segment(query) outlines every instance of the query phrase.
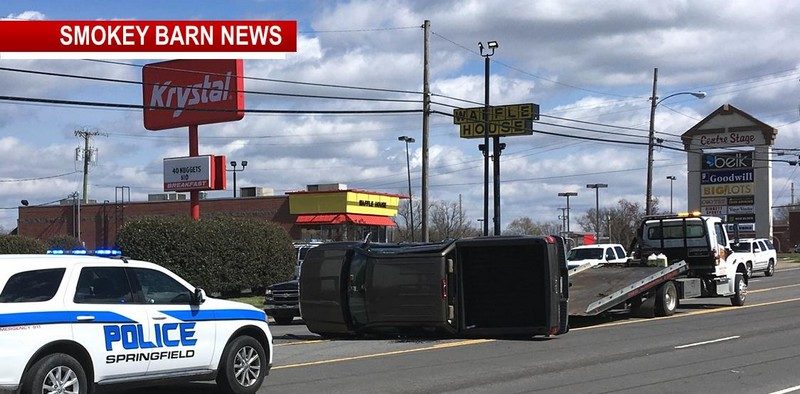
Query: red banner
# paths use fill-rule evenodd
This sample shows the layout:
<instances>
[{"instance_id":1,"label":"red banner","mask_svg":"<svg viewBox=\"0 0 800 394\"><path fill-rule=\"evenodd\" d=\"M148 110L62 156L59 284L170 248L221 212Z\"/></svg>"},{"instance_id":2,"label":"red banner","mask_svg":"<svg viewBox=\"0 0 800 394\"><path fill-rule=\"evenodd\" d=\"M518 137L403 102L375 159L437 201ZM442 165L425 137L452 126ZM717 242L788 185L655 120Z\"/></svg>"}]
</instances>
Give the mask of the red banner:
<instances>
[{"instance_id":1,"label":"red banner","mask_svg":"<svg viewBox=\"0 0 800 394\"><path fill-rule=\"evenodd\" d=\"M0 52L23 52L27 53L46 52L123 52L127 53L146 52L179 52L184 53L195 52L212 53L217 52L242 53L296 52L297 21L264 21L260 20L242 21L33 21L16 21L0 21Z\"/></svg>"},{"instance_id":2,"label":"red banner","mask_svg":"<svg viewBox=\"0 0 800 394\"><path fill-rule=\"evenodd\" d=\"M144 126L149 130L159 130L187 126L241 120L244 115L244 99L243 60L177 60L148 64L142 70L144 117Z\"/></svg>"}]
</instances>

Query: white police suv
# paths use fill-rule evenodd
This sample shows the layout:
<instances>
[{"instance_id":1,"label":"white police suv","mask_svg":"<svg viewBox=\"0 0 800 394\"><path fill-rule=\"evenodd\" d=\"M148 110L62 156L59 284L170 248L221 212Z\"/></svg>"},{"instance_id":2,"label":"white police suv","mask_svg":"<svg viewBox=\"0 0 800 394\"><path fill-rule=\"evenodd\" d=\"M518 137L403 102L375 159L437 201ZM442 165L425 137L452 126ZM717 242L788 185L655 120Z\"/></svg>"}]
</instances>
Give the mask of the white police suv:
<instances>
[{"instance_id":1,"label":"white police suv","mask_svg":"<svg viewBox=\"0 0 800 394\"><path fill-rule=\"evenodd\" d=\"M141 383L154 384L169 380L216 380L220 388L230 393L253 393L259 388L269 371L272 361L272 337L263 311L249 305L206 297L202 289L196 288L169 271L155 264L134 260L68 255L0 255L0 389L28 393L90 393L96 385Z\"/></svg>"}]
</instances>

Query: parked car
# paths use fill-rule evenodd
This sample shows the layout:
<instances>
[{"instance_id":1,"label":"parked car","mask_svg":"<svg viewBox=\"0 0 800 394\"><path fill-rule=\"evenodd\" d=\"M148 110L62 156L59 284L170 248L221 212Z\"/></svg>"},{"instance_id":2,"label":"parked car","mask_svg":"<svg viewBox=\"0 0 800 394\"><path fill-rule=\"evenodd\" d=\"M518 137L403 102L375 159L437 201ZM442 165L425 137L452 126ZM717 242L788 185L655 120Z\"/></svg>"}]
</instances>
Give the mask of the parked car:
<instances>
[{"instance_id":1,"label":"parked car","mask_svg":"<svg viewBox=\"0 0 800 394\"><path fill-rule=\"evenodd\" d=\"M265 294L264 309L266 313L274 319L276 324L281 325L286 325L291 324L295 317L300 317L299 298L299 280L302 264L308 251L313 248L323 243L314 241L312 242L298 242L294 243L297 261L294 276L291 280L277 283L268 286Z\"/></svg>"},{"instance_id":2,"label":"parked car","mask_svg":"<svg viewBox=\"0 0 800 394\"><path fill-rule=\"evenodd\" d=\"M602 263L625 263L627 260L627 255L624 247L620 244L597 244L593 245L584 245L573 248L568 252L567 259L569 270L585 264L589 264L596 265Z\"/></svg>"},{"instance_id":3,"label":"parked car","mask_svg":"<svg viewBox=\"0 0 800 394\"><path fill-rule=\"evenodd\" d=\"M772 276L774 273L777 256L774 246L768 239L756 239L748 238L746 239L740 239L738 243L731 244L731 248L734 252L742 255L741 260L746 261L747 269L747 273L748 277L752 277L755 272L764 272L765 276Z\"/></svg>"}]
</instances>

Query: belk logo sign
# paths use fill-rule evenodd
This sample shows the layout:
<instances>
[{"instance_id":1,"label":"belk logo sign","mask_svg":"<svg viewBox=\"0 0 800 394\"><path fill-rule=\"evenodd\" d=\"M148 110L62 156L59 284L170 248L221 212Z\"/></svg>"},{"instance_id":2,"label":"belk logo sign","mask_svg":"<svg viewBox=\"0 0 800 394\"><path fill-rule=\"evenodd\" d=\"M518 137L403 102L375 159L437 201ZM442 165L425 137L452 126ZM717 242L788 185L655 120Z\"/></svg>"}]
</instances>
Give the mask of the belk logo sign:
<instances>
[{"instance_id":1,"label":"belk logo sign","mask_svg":"<svg viewBox=\"0 0 800 394\"><path fill-rule=\"evenodd\" d=\"M725 153L703 154L702 161L702 169L705 170L728 169L743 168L751 168L753 165L753 152L738 152L736 153Z\"/></svg>"},{"instance_id":2,"label":"belk logo sign","mask_svg":"<svg viewBox=\"0 0 800 394\"><path fill-rule=\"evenodd\" d=\"M175 60L150 64L144 66L142 75L143 85L144 125L148 130L159 130L187 126L241 120L244 115L244 101L243 64L242 60Z\"/></svg>"}]
</instances>

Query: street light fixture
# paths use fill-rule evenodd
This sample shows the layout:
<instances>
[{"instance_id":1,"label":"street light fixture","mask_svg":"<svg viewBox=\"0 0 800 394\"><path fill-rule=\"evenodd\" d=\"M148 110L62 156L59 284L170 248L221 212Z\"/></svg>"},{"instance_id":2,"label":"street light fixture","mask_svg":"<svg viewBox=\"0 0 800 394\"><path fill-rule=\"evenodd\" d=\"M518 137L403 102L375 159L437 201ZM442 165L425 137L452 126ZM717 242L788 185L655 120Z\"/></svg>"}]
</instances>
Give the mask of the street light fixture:
<instances>
[{"instance_id":1,"label":"street light fixture","mask_svg":"<svg viewBox=\"0 0 800 394\"><path fill-rule=\"evenodd\" d=\"M397 140L405 142L407 161L408 186L409 202L410 226L409 226L411 241L414 242L414 231L413 208L413 204L411 184L410 167L410 160L408 144L416 142L414 138L406 136L400 136Z\"/></svg>"},{"instance_id":2,"label":"street light fixture","mask_svg":"<svg viewBox=\"0 0 800 394\"><path fill-rule=\"evenodd\" d=\"M670 214L674 213L673 212L673 183L676 179L676 177L674 176L667 176L666 179L670 180Z\"/></svg>"},{"instance_id":3,"label":"street light fixture","mask_svg":"<svg viewBox=\"0 0 800 394\"><path fill-rule=\"evenodd\" d=\"M246 160L241 162L242 167L241 169L237 169L237 162L235 161L231 161L230 164L233 168L232 169L228 169L225 171L232 172L233 172L233 197L236 198L237 196L237 187L236 185L237 181L237 177L236 173L244 170L248 163Z\"/></svg>"},{"instance_id":4,"label":"street light fixture","mask_svg":"<svg viewBox=\"0 0 800 394\"><path fill-rule=\"evenodd\" d=\"M566 232L568 237L570 233L570 209L569 198L572 196L576 196L579 194L576 192L561 192L557 195L561 197L566 197Z\"/></svg>"},{"instance_id":5,"label":"street light fixture","mask_svg":"<svg viewBox=\"0 0 800 394\"><path fill-rule=\"evenodd\" d=\"M484 208L483 235L488 236L489 186L489 118L490 66L490 58L499 46L497 41L488 41L487 45L491 52L484 53L484 46L482 42L478 42L480 54L485 60L485 94L484 117L484 141L482 150L484 155ZM497 210L499 207L499 203L495 203L495 222L494 224L496 235L499 235L499 228L500 224L497 215ZM496 198L499 188L499 182L495 185L495 189ZM495 140L495 155L497 155L497 145L499 138Z\"/></svg>"},{"instance_id":6,"label":"street light fixture","mask_svg":"<svg viewBox=\"0 0 800 394\"><path fill-rule=\"evenodd\" d=\"M649 99L651 102L650 121L648 147L647 179L646 192L646 207L645 214L648 215L652 214L652 181L653 161L654 139L654 120L656 107L662 102L667 99L679 95L691 95L699 99L704 99L707 95L707 93L702 91L694 92L680 92L671 94L659 100L657 93L657 80L658 68L654 68L653 88L652 95Z\"/></svg>"},{"instance_id":7,"label":"street light fixture","mask_svg":"<svg viewBox=\"0 0 800 394\"><path fill-rule=\"evenodd\" d=\"M586 187L595 189L596 193L596 222L595 226L596 232L596 242L599 243L600 216L599 211L599 188L607 188L609 184L594 183L596 184L587 184Z\"/></svg>"}]
</instances>

